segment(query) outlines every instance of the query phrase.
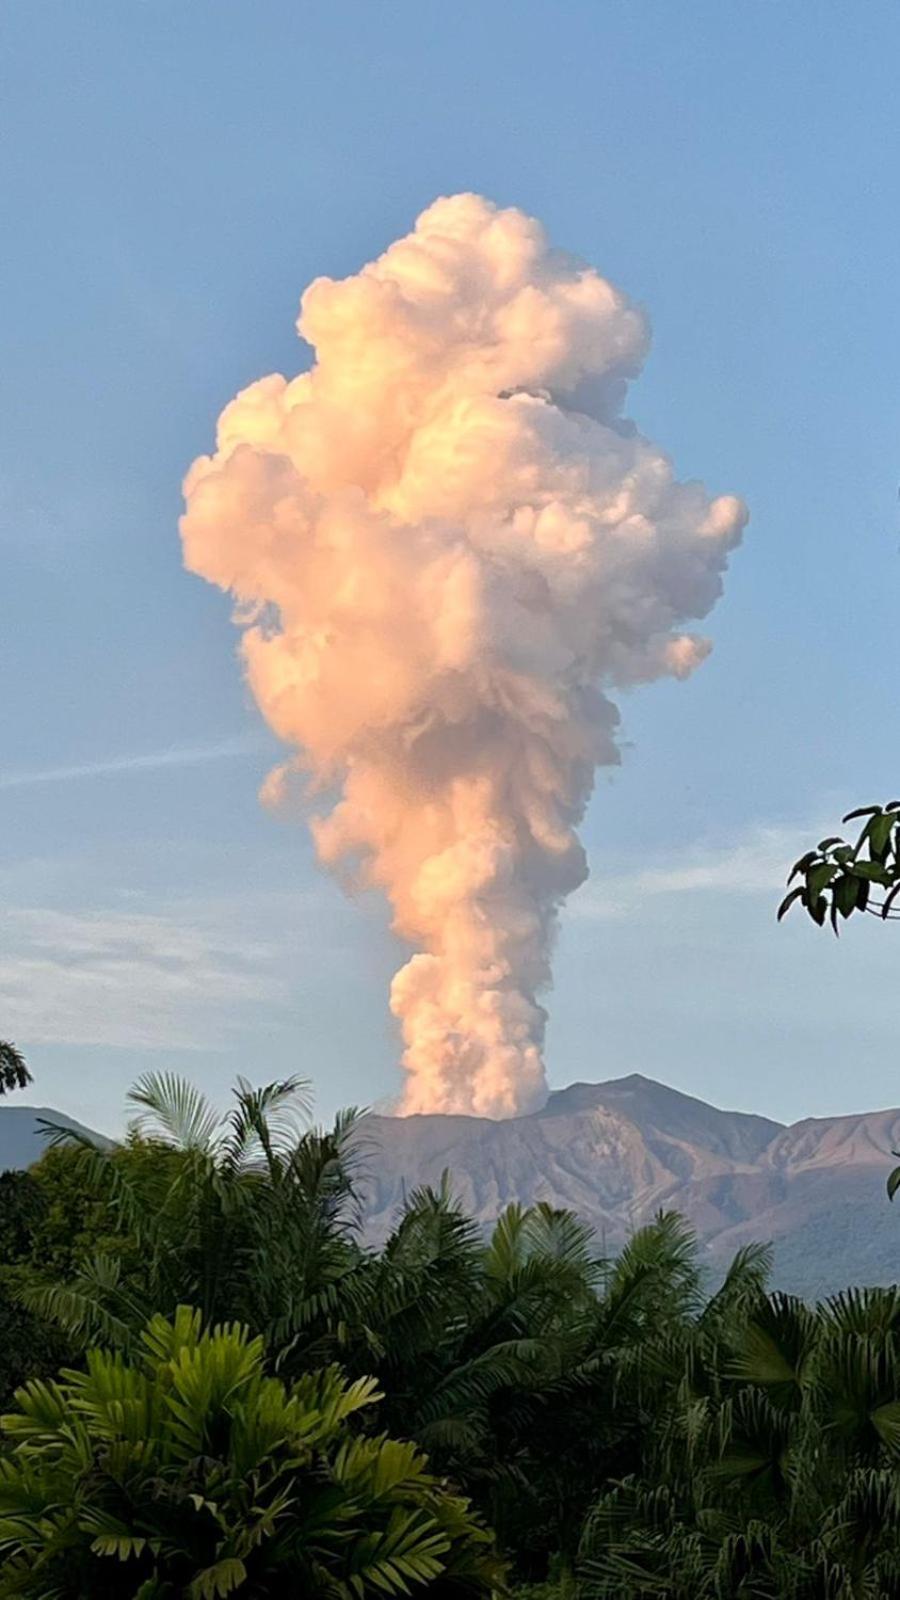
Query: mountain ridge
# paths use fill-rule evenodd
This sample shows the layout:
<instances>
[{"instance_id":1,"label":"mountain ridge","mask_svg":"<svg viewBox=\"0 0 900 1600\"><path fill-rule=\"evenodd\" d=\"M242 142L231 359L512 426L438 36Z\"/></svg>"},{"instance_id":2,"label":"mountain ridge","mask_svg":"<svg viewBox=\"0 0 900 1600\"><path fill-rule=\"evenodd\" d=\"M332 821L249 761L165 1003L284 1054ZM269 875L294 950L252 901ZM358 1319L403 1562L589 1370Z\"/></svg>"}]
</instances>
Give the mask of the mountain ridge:
<instances>
[{"instance_id":1,"label":"mountain ridge","mask_svg":"<svg viewBox=\"0 0 900 1600\"><path fill-rule=\"evenodd\" d=\"M718 1268L742 1244L757 1240L774 1243L774 1279L778 1286L812 1297L833 1292L852 1282L891 1282L900 1273L900 1222L887 1201L884 1184L900 1139L900 1108L783 1123L753 1113L725 1111L638 1073L600 1083L579 1082L551 1092L543 1109L501 1122L466 1116L366 1117L364 1126L367 1172L363 1190L366 1234L374 1243L385 1237L409 1191L424 1184L436 1185L447 1169L461 1204L487 1228L507 1203L544 1201L574 1210L595 1229L603 1249L615 1249L659 1208L681 1211L697 1230L711 1268Z\"/></svg>"}]
</instances>

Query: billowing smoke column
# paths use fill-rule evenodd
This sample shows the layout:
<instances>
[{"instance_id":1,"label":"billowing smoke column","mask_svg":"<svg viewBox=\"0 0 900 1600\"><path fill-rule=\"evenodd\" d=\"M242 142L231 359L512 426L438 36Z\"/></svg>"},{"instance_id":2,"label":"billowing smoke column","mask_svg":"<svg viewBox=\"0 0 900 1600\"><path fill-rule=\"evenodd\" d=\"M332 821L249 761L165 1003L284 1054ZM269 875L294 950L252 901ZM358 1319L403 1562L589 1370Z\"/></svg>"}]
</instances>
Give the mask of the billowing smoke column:
<instances>
[{"instance_id":1,"label":"billowing smoke column","mask_svg":"<svg viewBox=\"0 0 900 1600\"><path fill-rule=\"evenodd\" d=\"M393 981L390 1006L402 1025L408 1076L401 1109L505 1116L533 1108L544 1098L542 989L548 984L556 908L588 874L576 832L598 766L617 763L617 712L606 691L669 674L685 677L706 654L709 644L679 630L683 620L705 616L720 594L722 570L746 519L741 502L674 481L670 461L619 415L627 384L647 354L648 328L641 312L595 271L550 247L538 222L464 193L432 204L410 233L352 278L316 280L304 294L298 328L317 353L314 367L298 377L267 376L240 393L219 418L216 455L197 459L186 478L183 535L186 566L235 595L248 682L269 724L297 753L268 779L263 796L277 802L294 771L308 772L332 808L312 823L319 856L387 894L397 932L417 950Z\"/></svg>"}]
</instances>

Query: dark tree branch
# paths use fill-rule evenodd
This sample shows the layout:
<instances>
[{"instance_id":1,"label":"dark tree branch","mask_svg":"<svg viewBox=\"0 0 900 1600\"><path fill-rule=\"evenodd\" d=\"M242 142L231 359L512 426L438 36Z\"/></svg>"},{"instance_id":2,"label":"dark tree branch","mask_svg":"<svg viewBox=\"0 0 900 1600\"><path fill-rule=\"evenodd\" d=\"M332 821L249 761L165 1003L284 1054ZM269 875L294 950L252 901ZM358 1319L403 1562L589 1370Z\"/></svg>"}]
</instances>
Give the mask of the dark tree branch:
<instances>
[{"instance_id":1,"label":"dark tree branch","mask_svg":"<svg viewBox=\"0 0 900 1600\"><path fill-rule=\"evenodd\" d=\"M25 1088L33 1080L21 1053L11 1042L0 1040L0 1096L12 1090Z\"/></svg>"}]
</instances>

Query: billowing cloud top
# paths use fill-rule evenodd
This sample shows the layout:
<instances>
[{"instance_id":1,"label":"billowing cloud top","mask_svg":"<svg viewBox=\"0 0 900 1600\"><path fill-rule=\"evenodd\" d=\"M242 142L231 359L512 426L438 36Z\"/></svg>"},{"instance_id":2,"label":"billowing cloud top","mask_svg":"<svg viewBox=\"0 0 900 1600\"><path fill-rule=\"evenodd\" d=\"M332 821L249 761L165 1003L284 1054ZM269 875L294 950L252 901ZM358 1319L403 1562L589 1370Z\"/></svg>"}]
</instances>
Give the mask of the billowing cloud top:
<instances>
[{"instance_id":1,"label":"billowing cloud top","mask_svg":"<svg viewBox=\"0 0 900 1600\"><path fill-rule=\"evenodd\" d=\"M545 1015L536 998L549 982L552 936L559 903L587 874L576 833L598 765L617 762L615 688L667 674L685 677L709 649L681 625L708 612L720 594L723 569L746 519L742 503L675 480L668 458L620 417L626 386L646 356L649 334L643 314L593 269L550 247L538 222L465 193L436 201L411 232L350 279L317 279L304 294L298 328L317 353L313 368L291 380L269 375L240 393L219 418L216 454L196 460L186 479L182 530L186 565L235 595L248 681L268 723L297 753L267 781L266 797L277 802L293 770L306 770L335 801L312 825L321 859L331 865L348 862L391 900L396 929L417 951L393 982L391 1002L406 1041L404 1111L461 1111L500 1117L533 1108L545 1094L542 1052Z\"/></svg>"}]
</instances>

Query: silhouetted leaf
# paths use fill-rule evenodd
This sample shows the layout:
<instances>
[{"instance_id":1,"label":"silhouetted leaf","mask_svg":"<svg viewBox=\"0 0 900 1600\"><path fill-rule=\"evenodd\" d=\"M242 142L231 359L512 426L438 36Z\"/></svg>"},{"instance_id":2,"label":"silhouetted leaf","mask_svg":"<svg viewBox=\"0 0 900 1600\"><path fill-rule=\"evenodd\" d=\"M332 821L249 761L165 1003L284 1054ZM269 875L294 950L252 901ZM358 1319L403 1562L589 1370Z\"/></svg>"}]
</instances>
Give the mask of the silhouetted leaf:
<instances>
[{"instance_id":1,"label":"silhouetted leaf","mask_svg":"<svg viewBox=\"0 0 900 1600\"><path fill-rule=\"evenodd\" d=\"M804 888L798 887L787 894L779 906L777 914L777 921L780 922L783 918L792 904L798 900L802 900L806 892Z\"/></svg>"}]
</instances>

